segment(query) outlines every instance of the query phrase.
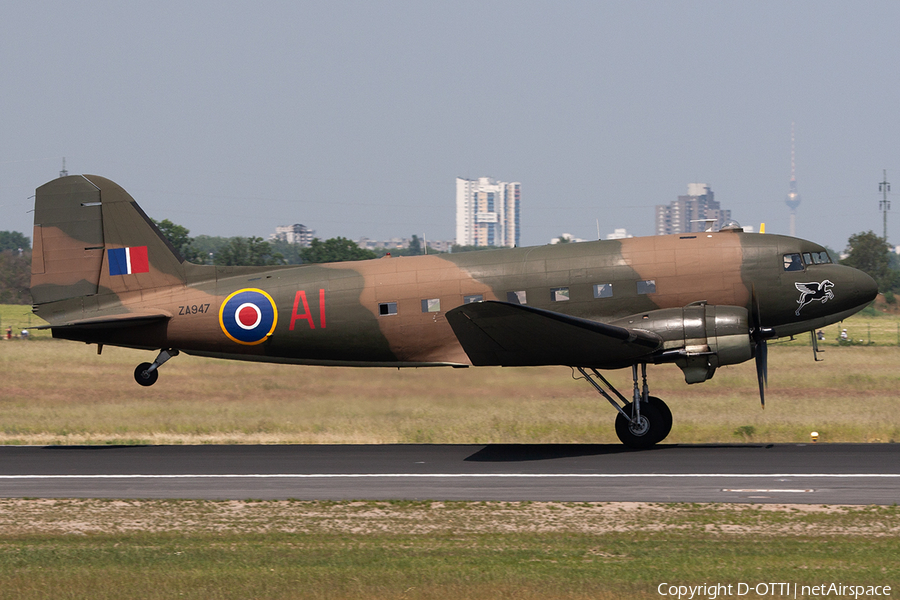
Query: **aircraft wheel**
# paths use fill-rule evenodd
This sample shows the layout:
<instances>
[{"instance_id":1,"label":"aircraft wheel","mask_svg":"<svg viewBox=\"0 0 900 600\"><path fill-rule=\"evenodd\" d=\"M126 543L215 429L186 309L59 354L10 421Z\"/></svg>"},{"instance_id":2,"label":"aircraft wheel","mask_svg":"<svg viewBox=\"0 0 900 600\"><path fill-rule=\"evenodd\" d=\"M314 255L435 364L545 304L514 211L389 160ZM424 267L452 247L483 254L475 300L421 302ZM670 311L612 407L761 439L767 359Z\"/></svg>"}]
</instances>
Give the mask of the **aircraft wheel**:
<instances>
[{"instance_id":1,"label":"aircraft wheel","mask_svg":"<svg viewBox=\"0 0 900 600\"><path fill-rule=\"evenodd\" d=\"M671 430L673 422L673 417L671 411L665 402L659 398L654 396L648 396L648 402L656 407L664 417L664 425L665 423L664 431L661 437L658 441L661 441L667 437Z\"/></svg>"},{"instance_id":2,"label":"aircraft wheel","mask_svg":"<svg viewBox=\"0 0 900 600\"><path fill-rule=\"evenodd\" d=\"M634 448L648 448L663 440L671 430L672 422L671 412L661 399L654 397L649 397L647 403L642 403L640 420L636 423L632 423L630 419L625 418L621 413L617 415L615 426L617 435L624 445ZM632 403L627 403L623 409L626 413L630 414L632 409Z\"/></svg>"},{"instance_id":3,"label":"aircraft wheel","mask_svg":"<svg viewBox=\"0 0 900 600\"><path fill-rule=\"evenodd\" d=\"M153 364L145 362L138 365L134 372L134 377L137 383L143 386L151 386L156 382L159 376L158 370L154 370L151 372L146 372Z\"/></svg>"}]
</instances>

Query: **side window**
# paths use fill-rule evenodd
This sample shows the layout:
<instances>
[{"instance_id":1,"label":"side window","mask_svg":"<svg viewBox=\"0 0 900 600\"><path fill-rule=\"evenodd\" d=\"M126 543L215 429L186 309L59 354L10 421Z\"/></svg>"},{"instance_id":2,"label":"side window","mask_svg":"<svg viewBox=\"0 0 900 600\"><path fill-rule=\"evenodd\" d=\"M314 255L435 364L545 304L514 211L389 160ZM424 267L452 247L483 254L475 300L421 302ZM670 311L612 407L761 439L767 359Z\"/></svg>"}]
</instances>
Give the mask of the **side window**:
<instances>
[{"instance_id":1,"label":"side window","mask_svg":"<svg viewBox=\"0 0 900 600\"><path fill-rule=\"evenodd\" d=\"M464 296L463 300L464 304L479 302L483 301L483 294L477 294L475 295L470 295Z\"/></svg>"},{"instance_id":2,"label":"side window","mask_svg":"<svg viewBox=\"0 0 900 600\"><path fill-rule=\"evenodd\" d=\"M808 252L804 252L802 256L803 256L803 261L805 265L809 265L813 264L812 254Z\"/></svg>"},{"instance_id":3,"label":"side window","mask_svg":"<svg viewBox=\"0 0 900 600\"><path fill-rule=\"evenodd\" d=\"M526 291L511 291L507 293L507 302L515 304L519 304L524 305L527 303L526 295Z\"/></svg>"},{"instance_id":4,"label":"side window","mask_svg":"<svg viewBox=\"0 0 900 600\"><path fill-rule=\"evenodd\" d=\"M656 285L655 280L645 280L637 282L637 294L649 294L656 293Z\"/></svg>"},{"instance_id":5,"label":"side window","mask_svg":"<svg viewBox=\"0 0 900 600\"><path fill-rule=\"evenodd\" d=\"M793 253L791 254L786 254L783 256L784 266L784 271L803 271L803 264L801 260L801 255L798 253Z\"/></svg>"},{"instance_id":6,"label":"side window","mask_svg":"<svg viewBox=\"0 0 900 600\"><path fill-rule=\"evenodd\" d=\"M423 299L421 301L422 313L435 313L440 312L440 299Z\"/></svg>"},{"instance_id":7,"label":"side window","mask_svg":"<svg viewBox=\"0 0 900 600\"><path fill-rule=\"evenodd\" d=\"M611 283L603 283L599 284L593 284L593 294L594 298L608 298L613 296L613 291Z\"/></svg>"},{"instance_id":8,"label":"side window","mask_svg":"<svg viewBox=\"0 0 900 600\"><path fill-rule=\"evenodd\" d=\"M570 297L569 287L559 287L557 288L551 288L551 301L555 302L564 301L568 301Z\"/></svg>"},{"instance_id":9,"label":"side window","mask_svg":"<svg viewBox=\"0 0 900 600\"><path fill-rule=\"evenodd\" d=\"M397 302L389 302L387 303L379 303L379 315L384 316L397 315Z\"/></svg>"}]
</instances>

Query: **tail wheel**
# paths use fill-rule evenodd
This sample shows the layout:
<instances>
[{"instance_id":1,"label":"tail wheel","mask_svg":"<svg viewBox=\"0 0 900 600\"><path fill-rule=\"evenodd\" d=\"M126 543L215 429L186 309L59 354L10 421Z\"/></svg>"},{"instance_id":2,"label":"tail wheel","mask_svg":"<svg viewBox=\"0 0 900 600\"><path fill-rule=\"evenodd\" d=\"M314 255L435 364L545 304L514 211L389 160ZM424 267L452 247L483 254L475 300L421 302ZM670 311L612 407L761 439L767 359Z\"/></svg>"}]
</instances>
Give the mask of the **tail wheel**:
<instances>
[{"instance_id":1,"label":"tail wheel","mask_svg":"<svg viewBox=\"0 0 900 600\"><path fill-rule=\"evenodd\" d=\"M138 365L134 372L134 377L137 383L143 386L152 386L158 379L159 375L158 370L148 371L148 370L153 364L145 362Z\"/></svg>"},{"instance_id":2,"label":"tail wheel","mask_svg":"<svg viewBox=\"0 0 900 600\"><path fill-rule=\"evenodd\" d=\"M673 420L671 412L666 404L657 397L649 396L647 403L641 403L640 418L636 421L625 417L621 413L617 415L615 426L617 435L624 445L635 448L647 448L662 441L670 432ZM633 403L628 403L622 408L626 414L632 414Z\"/></svg>"}]
</instances>

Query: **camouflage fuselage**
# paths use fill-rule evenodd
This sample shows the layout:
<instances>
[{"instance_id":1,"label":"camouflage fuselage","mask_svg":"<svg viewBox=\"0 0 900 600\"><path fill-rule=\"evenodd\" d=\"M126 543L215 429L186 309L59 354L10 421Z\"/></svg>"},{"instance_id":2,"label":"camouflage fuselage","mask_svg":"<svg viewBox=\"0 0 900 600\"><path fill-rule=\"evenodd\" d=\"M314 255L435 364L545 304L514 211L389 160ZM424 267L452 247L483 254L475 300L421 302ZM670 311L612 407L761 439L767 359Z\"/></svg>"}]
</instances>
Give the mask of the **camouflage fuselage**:
<instances>
[{"instance_id":1,"label":"camouflage fuselage","mask_svg":"<svg viewBox=\"0 0 900 600\"><path fill-rule=\"evenodd\" d=\"M593 242L412 257L388 257L368 261L270 268L200 266L182 262L184 282L172 285L173 273L155 272L157 265L151 262L151 276L167 285L150 289L134 284L129 292L128 279L139 275L103 275L96 295L42 305L35 311L54 325L113 315L164 315L168 318L122 327L78 327L54 329L54 336L90 342L152 349L173 348L200 355L278 362L367 366L471 365L444 313L468 300L512 301L603 323L664 308L676 308L699 302L748 308L755 289L762 320L779 335L792 335L844 319L871 299L871 280L859 271L834 264L810 264L797 271L785 271L784 255L825 252L821 246L800 239L729 231ZM242 290L259 290L273 299L276 316L271 334L247 344L229 335L223 320L238 318L233 313L223 314L225 299ZM795 283L831 281L833 296L826 302L811 302L797 315L799 295ZM114 277L119 291L104 289L103 280Z\"/></svg>"}]
</instances>

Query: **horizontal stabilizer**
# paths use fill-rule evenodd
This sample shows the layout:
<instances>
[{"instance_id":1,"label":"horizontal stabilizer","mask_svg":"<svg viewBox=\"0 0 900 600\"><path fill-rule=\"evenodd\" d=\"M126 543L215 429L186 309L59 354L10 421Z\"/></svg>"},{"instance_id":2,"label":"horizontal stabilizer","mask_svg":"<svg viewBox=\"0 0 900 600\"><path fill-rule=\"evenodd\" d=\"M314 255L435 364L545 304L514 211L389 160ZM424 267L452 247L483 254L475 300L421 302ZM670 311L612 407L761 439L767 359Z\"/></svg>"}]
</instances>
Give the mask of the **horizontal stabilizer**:
<instances>
[{"instance_id":1,"label":"horizontal stabilizer","mask_svg":"<svg viewBox=\"0 0 900 600\"><path fill-rule=\"evenodd\" d=\"M127 313L66 322L58 325L48 325L35 328L40 330L49 329L90 329L121 328L142 326L151 324L155 322L161 322L169 319L172 315L160 312L143 314L137 313Z\"/></svg>"},{"instance_id":2,"label":"horizontal stabilizer","mask_svg":"<svg viewBox=\"0 0 900 600\"><path fill-rule=\"evenodd\" d=\"M447 319L460 343L475 366L495 365L506 366L560 365L603 368L614 368L628 365L636 359L650 354L661 346L663 340L654 333L615 326L522 305L491 301L464 304L447 312Z\"/></svg>"}]
</instances>

